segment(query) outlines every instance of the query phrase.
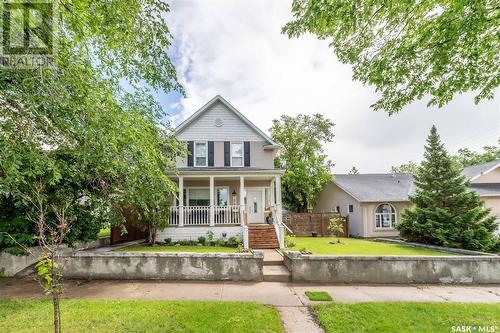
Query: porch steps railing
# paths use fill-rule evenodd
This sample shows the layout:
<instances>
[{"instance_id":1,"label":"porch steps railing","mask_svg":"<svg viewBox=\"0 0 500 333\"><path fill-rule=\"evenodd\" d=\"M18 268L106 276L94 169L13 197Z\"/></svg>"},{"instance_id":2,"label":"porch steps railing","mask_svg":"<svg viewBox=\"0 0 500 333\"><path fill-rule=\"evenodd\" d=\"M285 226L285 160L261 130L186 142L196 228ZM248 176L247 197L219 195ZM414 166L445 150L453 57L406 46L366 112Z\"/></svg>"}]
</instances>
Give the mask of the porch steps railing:
<instances>
[{"instance_id":1,"label":"porch steps railing","mask_svg":"<svg viewBox=\"0 0 500 333\"><path fill-rule=\"evenodd\" d=\"M178 226L180 221L180 211L183 210L183 220L185 226L202 225L210 225L210 216L211 206L186 206L182 207L176 206L172 206L170 209L169 225L174 226ZM213 206L214 212L214 225L240 224L240 206L231 205L229 206Z\"/></svg>"}]
</instances>

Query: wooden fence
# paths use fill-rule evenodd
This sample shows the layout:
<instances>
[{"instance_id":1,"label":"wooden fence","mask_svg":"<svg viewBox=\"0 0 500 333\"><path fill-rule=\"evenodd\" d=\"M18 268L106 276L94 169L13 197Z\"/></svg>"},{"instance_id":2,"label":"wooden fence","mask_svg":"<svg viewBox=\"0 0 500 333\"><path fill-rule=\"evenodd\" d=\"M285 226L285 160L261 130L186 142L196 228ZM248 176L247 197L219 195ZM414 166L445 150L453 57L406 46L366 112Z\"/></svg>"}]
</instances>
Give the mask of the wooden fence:
<instances>
[{"instance_id":1,"label":"wooden fence","mask_svg":"<svg viewBox=\"0 0 500 333\"><path fill-rule=\"evenodd\" d=\"M288 213L283 215L283 223L291 229L296 236L313 236L314 233L317 236L330 236L334 235L328 230L330 219L335 216L340 217L341 222L343 225L343 234L336 236L341 236L348 237L348 216L341 216L336 213Z\"/></svg>"}]
</instances>

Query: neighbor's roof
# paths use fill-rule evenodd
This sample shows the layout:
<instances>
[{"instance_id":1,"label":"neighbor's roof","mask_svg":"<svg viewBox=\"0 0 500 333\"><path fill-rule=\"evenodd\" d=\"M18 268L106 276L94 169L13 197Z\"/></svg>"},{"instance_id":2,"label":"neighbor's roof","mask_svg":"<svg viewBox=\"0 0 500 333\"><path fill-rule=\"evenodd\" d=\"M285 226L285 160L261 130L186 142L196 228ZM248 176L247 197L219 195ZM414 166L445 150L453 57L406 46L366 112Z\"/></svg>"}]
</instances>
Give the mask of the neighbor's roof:
<instances>
[{"instance_id":1,"label":"neighbor's roof","mask_svg":"<svg viewBox=\"0 0 500 333\"><path fill-rule=\"evenodd\" d=\"M462 174L470 180L474 180L479 177L495 169L500 166L500 160L490 162L466 167L462 170Z\"/></svg>"},{"instance_id":2,"label":"neighbor's roof","mask_svg":"<svg viewBox=\"0 0 500 333\"><path fill-rule=\"evenodd\" d=\"M279 144L272 140L272 139L256 126L242 114L220 95L217 95L213 98L197 111L180 124L175 130L177 133L181 133L185 129L194 121L197 119L214 105L218 102L222 103L225 106L244 122L246 124L256 132L270 144L265 147L268 148L279 148Z\"/></svg>"},{"instance_id":3,"label":"neighbor's roof","mask_svg":"<svg viewBox=\"0 0 500 333\"><path fill-rule=\"evenodd\" d=\"M336 174L334 178L333 182L342 189L357 200L361 202L397 201L407 201L409 193L412 191L413 186L412 175L410 174Z\"/></svg>"},{"instance_id":4,"label":"neighbor's roof","mask_svg":"<svg viewBox=\"0 0 500 333\"><path fill-rule=\"evenodd\" d=\"M483 184L472 184L470 185L470 189L476 192L481 196L500 196L500 183L487 183Z\"/></svg>"}]
</instances>

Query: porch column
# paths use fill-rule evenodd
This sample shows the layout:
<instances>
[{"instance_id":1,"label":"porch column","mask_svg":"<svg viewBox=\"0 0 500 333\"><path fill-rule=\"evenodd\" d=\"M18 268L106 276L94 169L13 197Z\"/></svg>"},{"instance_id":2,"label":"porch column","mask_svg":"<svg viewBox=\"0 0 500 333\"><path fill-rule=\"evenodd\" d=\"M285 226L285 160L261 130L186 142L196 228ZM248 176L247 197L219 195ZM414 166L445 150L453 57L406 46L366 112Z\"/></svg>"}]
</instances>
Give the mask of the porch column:
<instances>
[{"instance_id":1,"label":"porch column","mask_svg":"<svg viewBox=\"0 0 500 333\"><path fill-rule=\"evenodd\" d=\"M215 206L214 199L214 176L210 176L210 196L209 194L210 200L210 226L214 226L215 224L215 215L214 213L215 209L214 204Z\"/></svg>"},{"instance_id":2,"label":"porch column","mask_svg":"<svg viewBox=\"0 0 500 333\"><path fill-rule=\"evenodd\" d=\"M280 176L276 176L275 178L276 198L276 215L278 222L282 222L282 205L281 186L281 178Z\"/></svg>"},{"instance_id":3,"label":"porch column","mask_svg":"<svg viewBox=\"0 0 500 333\"><path fill-rule=\"evenodd\" d=\"M179 176L179 221L178 226L180 227L184 226L184 194L183 196L184 191L184 187L183 176Z\"/></svg>"},{"instance_id":4,"label":"porch column","mask_svg":"<svg viewBox=\"0 0 500 333\"><path fill-rule=\"evenodd\" d=\"M240 196L239 200L240 212L240 221L241 225L244 225L244 177L242 176L240 176L240 185L239 192Z\"/></svg>"}]
</instances>

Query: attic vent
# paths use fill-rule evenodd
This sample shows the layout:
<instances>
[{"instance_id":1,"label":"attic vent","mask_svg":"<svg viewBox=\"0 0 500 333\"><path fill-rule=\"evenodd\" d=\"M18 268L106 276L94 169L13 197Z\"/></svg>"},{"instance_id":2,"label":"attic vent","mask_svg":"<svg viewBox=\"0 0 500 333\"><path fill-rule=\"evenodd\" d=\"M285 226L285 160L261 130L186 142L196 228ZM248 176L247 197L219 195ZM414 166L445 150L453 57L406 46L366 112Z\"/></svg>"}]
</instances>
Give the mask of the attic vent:
<instances>
[{"instance_id":1,"label":"attic vent","mask_svg":"<svg viewBox=\"0 0 500 333\"><path fill-rule=\"evenodd\" d=\"M217 127L221 127L223 124L223 120L220 118L216 118L214 122L214 125Z\"/></svg>"}]
</instances>

